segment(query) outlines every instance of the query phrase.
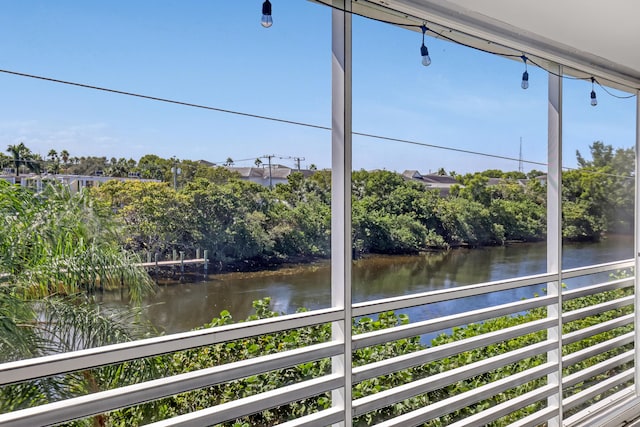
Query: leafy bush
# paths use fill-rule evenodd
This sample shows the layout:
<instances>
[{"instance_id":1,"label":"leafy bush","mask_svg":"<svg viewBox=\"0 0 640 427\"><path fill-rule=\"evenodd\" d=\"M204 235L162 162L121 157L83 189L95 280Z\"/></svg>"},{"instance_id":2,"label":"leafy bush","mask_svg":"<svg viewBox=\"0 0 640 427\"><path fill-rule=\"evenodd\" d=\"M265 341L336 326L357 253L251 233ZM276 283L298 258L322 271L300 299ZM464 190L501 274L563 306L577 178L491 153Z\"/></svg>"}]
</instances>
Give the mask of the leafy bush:
<instances>
[{"instance_id":1,"label":"leafy bush","mask_svg":"<svg viewBox=\"0 0 640 427\"><path fill-rule=\"evenodd\" d=\"M112 415L123 425L135 425L134 420L150 421L194 411L328 374L331 368L330 359L325 359L253 376L203 389L181 394L155 403L155 415L148 417L154 411L143 411L144 406L121 411ZM171 375L242 360L328 341L332 335L330 325L326 324L257 337L253 337L172 354L167 363ZM360 382L353 385L353 398L357 399L417 380L444 373L472 363L482 363L487 358L518 350L546 339L546 330L537 332L456 354L449 357ZM477 376L458 381L444 387L371 412L354 419L354 426L365 426L374 424L540 365L546 361L546 353L522 359L514 363ZM546 308L538 308L513 316L506 316L455 328L432 339L431 346L439 346L519 325L546 317ZM229 426L245 426L273 425L330 407L332 398L327 394L292 403L225 424ZM546 377L530 381L423 424L430 427L443 426L538 388L546 384ZM428 348L416 336L356 350L353 354L353 367L362 366ZM384 311L375 318L365 317L354 320L351 331L354 335L386 329L409 323L407 315ZM629 295L634 291L631 287L565 301L562 309L566 312ZM564 333L584 328L632 312L633 307L613 310L566 324ZM610 339L631 330L632 325L596 335L565 346L563 352L568 354ZM569 375L632 348L632 344L590 358L572 366L565 367L565 375ZM540 409L546 404L542 401L521 409L490 424L492 426L504 426ZM279 316L269 309L270 298L254 301L255 313L246 320L254 320ZM565 390L566 395L574 394L596 382L608 378L613 372L605 372ZM226 310L204 327L212 327L230 324L234 320ZM586 404L600 399L602 394Z\"/></svg>"}]
</instances>

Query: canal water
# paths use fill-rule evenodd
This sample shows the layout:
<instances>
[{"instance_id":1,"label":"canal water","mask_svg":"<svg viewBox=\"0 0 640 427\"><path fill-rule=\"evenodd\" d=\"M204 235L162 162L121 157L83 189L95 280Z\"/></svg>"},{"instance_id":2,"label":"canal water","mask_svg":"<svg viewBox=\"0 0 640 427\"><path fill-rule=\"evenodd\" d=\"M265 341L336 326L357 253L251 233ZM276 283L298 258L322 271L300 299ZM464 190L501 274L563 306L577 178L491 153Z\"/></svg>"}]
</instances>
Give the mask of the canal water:
<instances>
[{"instance_id":1,"label":"canal water","mask_svg":"<svg viewBox=\"0 0 640 427\"><path fill-rule=\"evenodd\" d=\"M330 266L328 261L314 264L257 273L237 273L209 276L206 281L160 286L158 292L145 300L143 314L160 332L168 333L183 332L205 324L224 310L228 310L236 321L242 320L252 313L252 301L270 296L274 312L293 313L300 308L315 309L328 307L330 303ZM546 244L543 242L471 249L461 249L410 256L374 256L354 261L352 269L353 285L353 301L358 302L542 273L546 271ZM633 258L633 240L631 236L613 236L599 243L573 243L563 245L563 269ZM411 322L533 297L544 292L544 285L538 285L519 289L407 309ZM122 307L126 305L119 294L106 294L101 297L104 304L111 307ZM571 283L571 287L589 283Z\"/></svg>"}]
</instances>

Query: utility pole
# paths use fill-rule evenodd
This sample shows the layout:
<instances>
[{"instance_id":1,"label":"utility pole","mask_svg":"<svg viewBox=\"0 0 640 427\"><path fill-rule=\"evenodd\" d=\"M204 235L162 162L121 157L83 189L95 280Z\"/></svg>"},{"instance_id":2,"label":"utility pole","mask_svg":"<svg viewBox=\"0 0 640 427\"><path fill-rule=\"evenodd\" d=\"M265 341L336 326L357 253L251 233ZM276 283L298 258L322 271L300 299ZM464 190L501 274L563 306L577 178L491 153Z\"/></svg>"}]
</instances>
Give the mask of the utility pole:
<instances>
[{"instance_id":1,"label":"utility pole","mask_svg":"<svg viewBox=\"0 0 640 427\"><path fill-rule=\"evenodd\" d=\"M265 155L261 157L266 158L268 159L269 175L269 185L270 191L273 187L272 182L272 167L271 160L273 157L277 157L273 154L269 155Z\"/></svg>"},{"instance_id":2,"label":"utility pole","mask_svg":"<svg viewBox=\"0 0 640 427\"><path fill-rule=\"evenodd\" d=\"M303 157L293 157L294 162L295 161L297 168L298 171L300 171L300 162L305 160L305 158Z\"/></svg>"},{"instance_id":3,"label":"utility pole","mask_svg":"<svg viewBox=\"0 0 640 427\"><path fill-rule=\"evenodd\" d=\"M173 184L174 190L177 190L177 178L180 173L181 175L181 170L177 165L177 160L174 156L173 159L173 166L171 169L171 171L173 175Z\"/></svg>"},{"instance_id":4,"label":"utility pole","mask_svg":"<svg viewBox=\"0 0 640 427\"><path fill-rule=\"evenodd\" d=\"M291 159L295 162L297 170L300 171L300 162L306 159L303 157L285 156L276 156L280 159Z\"/></svg>"},{"instance_id":5,"label":"utility pole","mask_svg":"<svg viewBox=\"0 0 640 427\"><path fill-rule=\"evenodd\" d=\"M271 189L273 188L272 177L272 165L271 160L272 158L287 159L292 159L295 161L296 165L298 171L300 171L300 162L306 159L303 157L280 156L274 155L276 154L273 154L269 155L264 155L259 158L263 158L268 159L269 175L269 188Z\"/></svg>"},{"instance_id":6,"label":"utility pole","mask_svg":"<svg viewBox=\"0 0 640 427\"><path fill-rule=\"evenodd\" d=\"M520 141L519 156L519 166L518 168L519 172L523 172L523 168L522 149L522 137L520 137Z\"/></svg>"}]
</instances>

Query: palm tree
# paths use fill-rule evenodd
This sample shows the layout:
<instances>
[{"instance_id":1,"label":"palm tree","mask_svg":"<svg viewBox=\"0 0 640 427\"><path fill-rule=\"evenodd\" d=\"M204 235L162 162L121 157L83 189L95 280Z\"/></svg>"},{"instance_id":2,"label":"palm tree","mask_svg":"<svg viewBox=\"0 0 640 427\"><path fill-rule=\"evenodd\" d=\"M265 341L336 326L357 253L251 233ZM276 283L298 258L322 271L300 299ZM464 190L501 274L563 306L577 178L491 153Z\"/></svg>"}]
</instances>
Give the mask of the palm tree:
<instances>
[{"instance_id":1,"label":"palm tree","mask_svg":"<svg viewBox=\"0 0 640 427\"><path fill-rule=\"evenodd\" d=\"M142 332L136 325L135 312L118 314L105 310L95 303L92 292L96 290L121 289L125 283L132 302L140 302L143 295L153 290L153 283L145 271L133 265L140 261L134 254L123 251L118 244L117 226L94 207L88 192L71 193L67 188L50 186L38 198L26 189L0 181L0 258L0 363L51 354L116 343L139 337ZM0 388L0 413L11 411L81 394L102 390L131 381L134 376L143 377L151 375L149 362L136 363L132 365L109 367L73 373L27 383ZM137 373L122 374L127 367Z\"/></svg>"},{"instance_id":2,"label":"palm tree","mask_svg":"<svg viewBox=\"0 0 640 427\"><path fill-rule=\"evenodd\" d=\"M57 151L53 149L50 149L47 155L48 158L50 163L48 169L49 172L54 174L59 172L59 160Z\"/></svg>"},{"instance_id":3,"label":"palm tree","mask_svg":"<svg viewBox=\"0 0 640 427\"><path fill-rule=\"evenodd\" d=\"M16 176L19 176L19 169L21 165L25 165L27 160L30 160L32 155L31 151L27 148L23 142L18 143L20 144L14 145L9 145L6 150L12 155L13 159L14 166L16 171Z\"/></svg>"},{"instance_id":4,"label":"palm tree","mask_svg":"<svg viewBox=\"0 0 640 427\"><path fill-rule=\"evenodd\" d=\"M63 165L66 165L68 162L70 158L70 156L69 152L65 149L60 152L60 158L62 159L63 163Z\"/></svg>"},{"instance_id":5,"label":"palm tree","mask_svg":"<svg viewBox=\"0 0 640 427\"><path fill-rule=\"evenodd\" d=\"M108 176L117 177L127 177L130 170L129 165L126 159L122 158L118 159L112 158L109 165L105 171Z\"/></svg>"},{"instance_id":6,"label":"palm tree","mask_svg":"<svg viewBox=\"0 0 640 427\"><path fill-rule=\"evenodd\" d=\"M21 141L18 145L9 145L7 150L12 156L14 165L16 172L16 176L18 176L20 171L19 170L20 166L25 166L33 173L40 174L41 166L40 164L42 160L41 156L37 154L33 154L29 148Z\"/></svg>"},{"instance_id":7,"label":"palm tree","mask_svg":"<svg viewBox=\"0 0 640 427\"><path fill-rule=\"evenodd\" d=\"M63 150L59 153L60 159L62 162L62 167L64 172L66 172L67 166L70 159L70 156L68 151L67 150Z\"/></svg>"}]
</instances>

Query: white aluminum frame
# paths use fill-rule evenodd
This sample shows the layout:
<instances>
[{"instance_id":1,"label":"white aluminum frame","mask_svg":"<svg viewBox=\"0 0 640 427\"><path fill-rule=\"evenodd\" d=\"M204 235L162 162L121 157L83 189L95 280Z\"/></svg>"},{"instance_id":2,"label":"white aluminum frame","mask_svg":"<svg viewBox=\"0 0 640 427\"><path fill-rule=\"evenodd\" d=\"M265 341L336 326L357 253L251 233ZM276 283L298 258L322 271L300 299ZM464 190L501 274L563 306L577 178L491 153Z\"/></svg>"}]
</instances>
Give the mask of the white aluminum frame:
<instances>
[{"instance_id":1,"label":"white aluminum frame","mask_svg":"<svg viewBox=\"0 0 640 427\"><path fill-rule=\"evenodd\" d=\"M235 380L244 377L343 354L345 342L333 340L325 343L179 375L0 415L0 425L25 426L55 424L187 391ZM129 343L121 347L113 346L24 361L2 366L6 384L51 374L51 366L67 369L57 358L65 357L82 362L75 368L83 369L130 359L130 354L139 352L139 357L164 353L233 340L243 337L323 323L333 323L342 318L341 311L336 308L267 319ZM522 359L549 353L557 348L557 340L548 338L535 344L419 380L354 401L346 421L344 409L341 405L285 423L289 426L322 426L334 423L350 422L352 417L501 367ZM382 425L411 425L452 411L536 378L553 375L562 367L566 368L587 358L635 342L635 332L630 332L563 357L560 365L552 361L382 423ZM320 393L344 389L345 377L339 372L161 422L154 425L208 425L284 404ZM351 384L455 355L470 350L555 327L557 318L547 317L539 320L413 353L400 355L384 361L346 370ZM458 316L444 316L439 327L436 319L353 336L353 349L387 342L431 331L435 328L459 325L538 307L548 307L558 296L549 295L463 313ZM531 392L487 410L468 419L468 425L478 425L535 402L550 398L558 393L558 384L549 384ZM615 386L619 386L633 378L635 372L632 368L561 401L563 408L570 409ZM563 386L570 386L592 376L628 363L635 357L635 352L628 351L561 379ZM629 314L565 335L563 342L567 344L634 322L635 315ZM633 282L626 278L608 281L563 293L570 299L633 286ZM627 306L632 303L632 297L621 297L614 301L562 314L563 321L570 321L612 308ZM631 260L567 271L572 277L628 268ZM560 407L549 407L521 420L513 425L534 425L560 416ZM503 281L477 284L460 290L456 297L491 293ZM612 405L616 404L628 411L635 395L633 387L605 399ZM404 307L414 306L416 301L442 301L442 291L434 291L404 298ZM509 282L512 289L532 284L532 276ZM562 423L569 425L583 421L585 416L584 410ZM537 283L547 281L547 275L537 277ZM372 301L371 307L385 306L378 301Z\"/></svg>"},{"instance_id":2,"label":"white aluminum frame","mask_svg":"<svg viewBox=\"0 0 640 427\"><path fill-rule=\"evenodd\" d=\"M557 66L549 76L548 100L547 255L547 273L355 304L351 300L351 264L352 48L351 0L333 0L332 25L332 236L331 308L179 334L0 365L0 386L147 357L296 328L331 323L333 339L329 342L112 390L0 415L0 425L46 425L70 420L260 373L327 358L332 359L332 373L327 375L153 424L157 426L173 425L200 426L229 420L328 391L332 397L332 408L281 424L286 427L301 426L352 425L352 417L536 355L547 355L546 363L383 422L380 426L404 426L417 425L537 378L547 378L548 384L455 423L453 427L480 426L533 403L547 401L547 407L512 424L521 427L546 423L550 426L577 425L597 419L601 426L614 419L622 422L637 414L640 369L628 369L567 398L562 397L564 387L571 386L600 373L640 360L636 351L628 351L563 378L562 370L593 356L637 341L640 322L635 312L567 334L562 333L563 324L587 316L640 303L638 294L566 313L562 312L562 301L638 285L634 277L609 281L571 291L562 291L561 282L565 279L635 267L636 276L640 263L639 245L640 239L640 159L636 155L634 259L566 270L562 269L561 191L562 157L562 66ZM352 336L351 321L356 317L534 285L547 283L548 295ZM547 318L358 367L352 367L352 351L367 347L540 307L547 307ZM352 386L357 383L521 336L547 330L546 339L518 350L498 355L352 401ZM633 323L636 330L563 357L562 346ZM565 419L564 411L578 406L612 387L625 384L635 378L634 385L604 399L602 403ZM636 153L640 152L640 102L636 104Z\"/></svg>"},{"instance_id":3,"label":"white aluminum frame","mask_svg":"<svg viewBox=\"0 0 640 427\"><path fill-rule=\"evenodd\" d=\"M562 228L561 220L562 216L562 115L562 67L558 64L548 75L548 139L547 202L547 273L556 275L555 279L547 283L547 295L555 297L555 302L547 307L547 314L549 318L557 320L556 326L548 329L548 338L557 342L557 347L547 354L548 361L557 364L558 370L548 376L548 383L558 386L558 392L548 398L548 407L558 407L558 415L548 422L548 427L561 427L563 418L562 409L562 369L561 365L562 351Z\"/></svg>"},{"instance_id":4,"label":"white aluminum frame","mask_svg":"<svg viewBox=\"0 0 640 427\"><path fill-rule=\"evenodd\" d=\"M635 212L634 219L634 268L636 280L640 271L640 90L636 90L636 129L635 152L635 199L634 208ZM640 396L640 369L637 369L635 379L635 392L636 396ZM635 322L636 340L640 343L640 316L637 316ZM638 283L636 283L636 294L635 308L640 307L640 295ZM636 353L635 366L640 368L640 354Z\"/></svg>"},{"instance_id":5,"label":"white aluminum frame","mask_svg":"<svg viewBox=\"0 0 640 427\"><path fill-rule=\"evenodd\" d=\"M351 342L352 303L351 284L351 182L352 156L352 15L348 13L351 9L351 0L332 0L335 7L332 12L332 169L331 214L331 297L332 307L341 308L343 316L341 320L332 323L333 340L343 343L343 353L332 358L332 369L335 374L341 375L344 381L341 388L332 392L332 404L334 408L341 408L343 412L343 421L334 425L348 427L352 425L351 411L352 393L351 370L352 363Z\"/></svg>"}]
</instances>

